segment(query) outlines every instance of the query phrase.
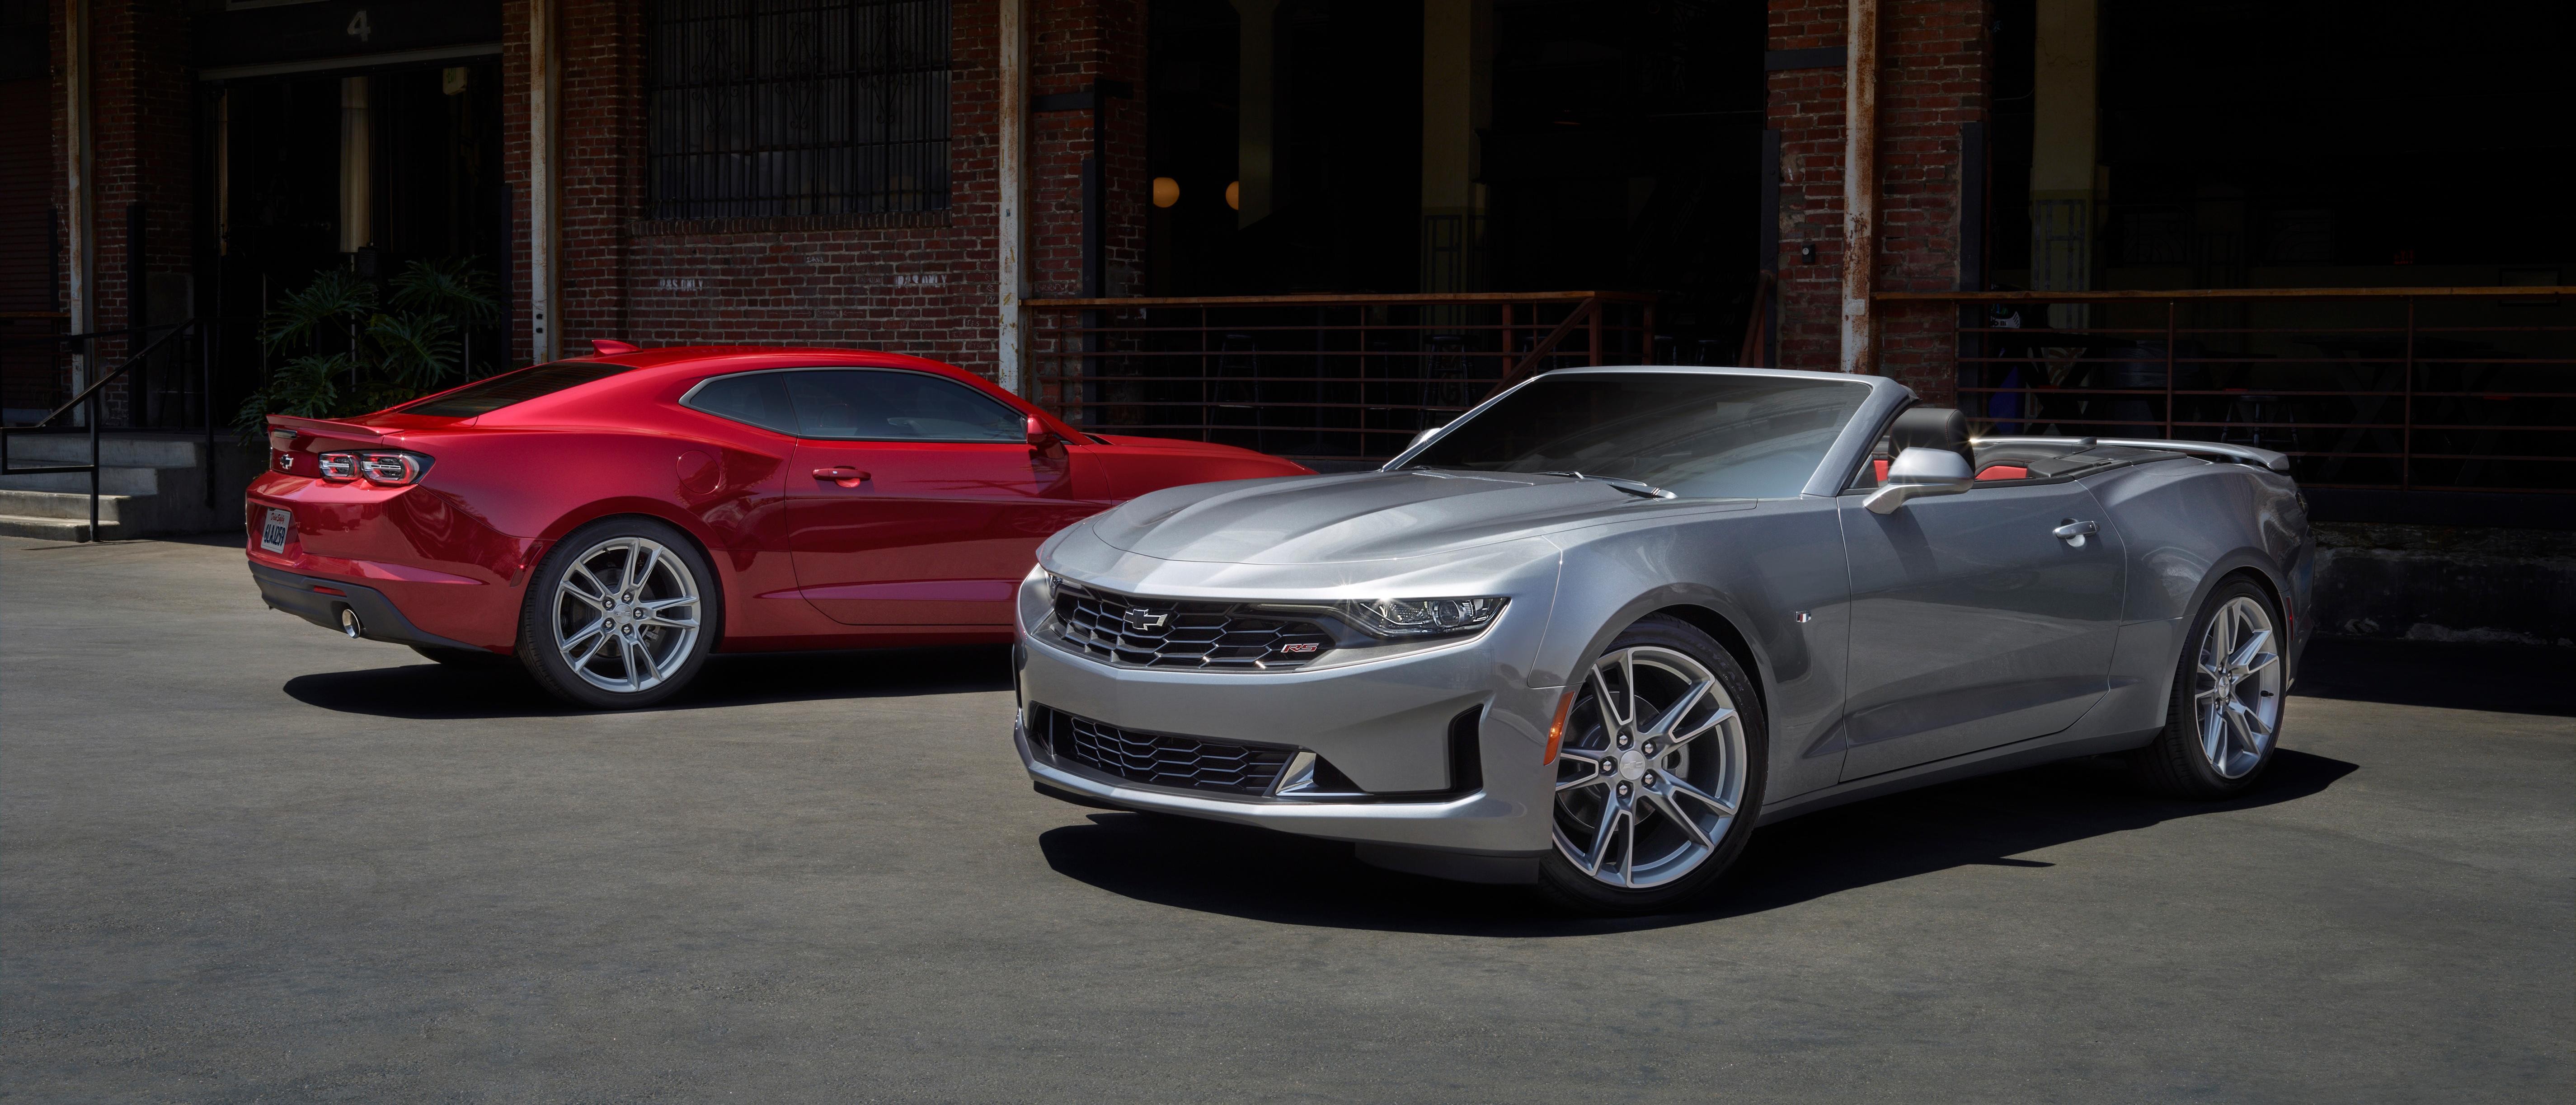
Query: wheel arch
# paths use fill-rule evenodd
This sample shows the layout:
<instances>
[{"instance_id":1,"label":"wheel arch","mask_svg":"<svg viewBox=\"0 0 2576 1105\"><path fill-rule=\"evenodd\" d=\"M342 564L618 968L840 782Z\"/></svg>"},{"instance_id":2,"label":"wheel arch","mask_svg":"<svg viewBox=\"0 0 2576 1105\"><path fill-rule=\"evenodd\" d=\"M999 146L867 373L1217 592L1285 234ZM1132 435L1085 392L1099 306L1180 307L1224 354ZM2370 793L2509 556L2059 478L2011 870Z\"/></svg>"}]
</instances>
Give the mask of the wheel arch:
<instances>
[{"instance_id":1,"label":"wheel arch","mask_svg":"<svg viewBox=\"0 0 2576 1105\"><path fill-rule=\"evenodd\" d=\"M1653 608L1626 623L1632 625L1643 618L1661 615L1681 621L1708 634L1737 661L1751 677L1750 681L1765 718L1770 717L1768 678L1757 652L1742 631L1723 613L1709 606L1687 602L1680 602Z\"/></svg>"},{"instance_id":2,"label":"wheel arch","mask_svg":"<svg viewBox=\"0 0 2576 1105\"><path fill-rule=\"evenodd\" d=\"M727 629L736 609L735 580L709 538L702 520L650 498L617 498L597 501L567 513L545 529L530 563L529 580L533 585L535 568L551 554L556 544L586 525L629 517L640 518L671 525L687 540L709 567L725 615L715 630L711 650L720 651L725 643ZM537 601L535 586L530 585L522 603Z\"/></svg>"},{"instance_id":3,"label":"wheel arch","mask_svg":"<svg viewBox=\"0 0 2576 1105\"><path fill-rule=\"evenodd\" d=\"M2288 588L2261 550L2248 548L2222 559L2211 567L2204 575L2183 615L2184 629L2188 630L2190 622L2198 617L2212 594L2229 580L2241 577L2251 579L2271 603L2274 614L2282 619L2284 640L2283 656L2290 667L2288 673L2292 679L2296 674L2296 650L2289 645L2296 638L2295 623L2298 613L2287 604Z\"/></svg>"}]
</instances>

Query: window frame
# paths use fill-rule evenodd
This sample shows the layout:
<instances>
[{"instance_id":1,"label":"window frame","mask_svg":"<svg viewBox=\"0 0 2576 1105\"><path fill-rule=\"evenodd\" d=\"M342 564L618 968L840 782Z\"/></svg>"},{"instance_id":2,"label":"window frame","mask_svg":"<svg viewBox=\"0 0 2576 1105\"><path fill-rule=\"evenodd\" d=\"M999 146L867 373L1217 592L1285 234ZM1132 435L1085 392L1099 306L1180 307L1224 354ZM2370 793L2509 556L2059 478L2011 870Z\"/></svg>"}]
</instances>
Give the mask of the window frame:
<instances>
[{"instance_id":1,"label":"window frame","mask_svg":"<svg viewBox=\"0 0 2576 1105\"><path fill-rule=\"evenodd\" d=\"M644 44L639 86L643 130L642 187L645 220L662 221L904 215L948 212L954 204L957 58L954 0L806 0L794 11L767 10L751 0L651 0L641 13ZM777 41L794 37L797 16L844 25L805 30L842 51L835 67L819 51L803 57ZM839 120L835 137L777 128L778 119Z\"/></svg>"},{"instance_id":2,"label":"window frame","mask_svg":"<svg viewBox=\"0 0 2576 1105\"><path fill-rule=\"evenodd\" d=\"M830 437L805 434L800 420L795 431L781 431L700 407L691 402L705 387L718 381L761 375L824 372L854 372L902 374L926 378L956 388L980 400L994 404L1024 423L1029 414L974 386L941 373L899 367L855 365L823 365L759 369L708 376L691 385L675 402L687 409L705 416L803 441L847 443L1004 445L1026 448L1025 438L1000 439L912 437ZM793 393L788 398L791 413L795 413Z\"/></svg>"}]
</instances>

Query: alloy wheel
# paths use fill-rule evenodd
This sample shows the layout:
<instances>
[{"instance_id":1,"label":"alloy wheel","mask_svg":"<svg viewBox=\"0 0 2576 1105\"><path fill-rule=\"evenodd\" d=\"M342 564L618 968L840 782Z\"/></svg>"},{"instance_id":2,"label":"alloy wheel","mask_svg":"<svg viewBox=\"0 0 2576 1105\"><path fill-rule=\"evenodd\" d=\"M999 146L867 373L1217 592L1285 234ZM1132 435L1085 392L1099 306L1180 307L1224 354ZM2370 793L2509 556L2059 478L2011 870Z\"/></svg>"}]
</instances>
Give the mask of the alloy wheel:
<instances>
[{"instance_id":1,"label":"alloy wheel","mask_svg":"<svg viewBox=\"0 0 2576 1105\"><path fill-rule=\"evenodd\" d=\"M1570 712L1558 761L1553 834L1556 847L1574 866L1602 883L1623 888L1649 888L1680 878L1710 859L1731 827L1743 797L1747 763L1744 725L1722 684L1705 665L1680 650L1648 645L1614 651L1592 666Z\"/></svg>"},{"instance_id":2,"label":"alloy wheel","mask_svg":"<svg viewBox=\"0 0 2576 1105\"><path fill-rule=\"evenodd\" d=\"M2195 659L2195 707L2199 744L2205 760L2224 779L2242 778L2260 764L2273 743L2281 713L2281 669L2276 652L2266 651L2273 643L2273 626L2268 611L2254 598L2238 596L2221 605L2205 631Z\"/></svg>"},{"instance_id":3,"label":"alloy wheel","mask_svg":"<svg viewBox=\"0 0 2576 1105\"><path fill-rule=\"evenodd\" d=\"M628 536L604 540L570 560L557 587L553 608L554 643L567 667L592 686L613 693L636 693L665 682L686 662L700 630L700 591L685 561L664 545L648 538Z\"/></svg>"}]
</instances>

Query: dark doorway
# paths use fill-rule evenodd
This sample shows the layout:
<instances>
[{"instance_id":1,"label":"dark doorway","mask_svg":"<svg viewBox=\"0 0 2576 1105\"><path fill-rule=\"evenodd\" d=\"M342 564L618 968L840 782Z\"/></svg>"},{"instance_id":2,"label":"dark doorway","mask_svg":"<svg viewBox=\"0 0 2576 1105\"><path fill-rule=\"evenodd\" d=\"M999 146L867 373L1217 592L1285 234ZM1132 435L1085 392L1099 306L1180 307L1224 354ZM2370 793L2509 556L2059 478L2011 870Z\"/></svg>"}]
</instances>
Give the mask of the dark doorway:
<instances>
[{"instance_id":1,"label":"dark doorway","mask_svg":"<svg viewBox=\"0 0 2576 1105\"><path fill-rule=\"evenodd\" d=\"M207 180L223 179L204 198L210 213L200 248L212 255L199 271L213 272L212 313L224 321L217 385L218 411L228 411L257 386L269 363L258 341L259 319L326 269L345 269L382 284L411 261L466 258L504 282L509 255L509 195L502 177L499 65L489 60L465 65L290 76L230 82L207 91ZM347 94L344 77L365 81L367 154L366 225L354 238L343 235L342 162ZM471 334L468 374L482 375L504 365L507 320Z\"/></svg>"},{"instance_id":2,"label":"dark doorway","mask_svg":"<svg viewBox=\"0 0 2576 1105\"><path fill-rule=\"evenodd\" d=\"M1419 0L1292 0L1278 5L1267 34L1244 35L1240 19L1224 0L1156 0L1149 20L1149 175L1171 181L1178 191L1171 206L1150 208L1147 289L1165 295L1415 291L1421 158L1422 14ZM1226 191L1237 181L1242 112L1267 109L1272 135L1274 202L1266 215L1244 221ZM1270 50L1274 91L1265 103L1240 96L1242 49Z\"/></svg>"},{"instance_id":3,"label":"dark doorway","mask_svg":"<svg viewBox=\"0 0 2576 1105\"><path fill-rule=\"evenodd\" d=\"M1479 128L1476 185L1483 191L1482 225L1466 234L1464 291L1619 290L1661 294L1662 360L1699 361L1702 342L1733 359L1761 262L1758 164L1764 119L1764 5L1753 0L1493 0L1490 31L1490 121ZM1156 295L1415 292L1424 289L1424 13L1421 3L1294 0L1277 5L1270 30L1247 26L1225 0L1155 0L1150 20L1148 165L1170 204L1150 208L1147 268L1141 292ZM1244 140L1266 120L1274 153L1270 209L1248 217L1227 202ZM1269 51L1270 95L1245 95L1246 49Z\"/></svg>"},{"instance_id":4,"label":"dark doorway","mask_svg":"<svg viewBox=\"0 0 2576 1105\"><path fill-rule=\"evenodd\" d=\"M1659 331L1670 338L1660 359L1719 364L1734 360L1759 266L1759 143L1764 124L1764 6L1750 0L1650 0L1611 4L1590 0L1497 0L1493 130L1486 137L1481 178L1490 188L1491 286L1506 290L1600 289L1660 292L1664 299ZM1711 358L1700 357L1701 342L1711 342Z\"/></svg>"}]
</instances>

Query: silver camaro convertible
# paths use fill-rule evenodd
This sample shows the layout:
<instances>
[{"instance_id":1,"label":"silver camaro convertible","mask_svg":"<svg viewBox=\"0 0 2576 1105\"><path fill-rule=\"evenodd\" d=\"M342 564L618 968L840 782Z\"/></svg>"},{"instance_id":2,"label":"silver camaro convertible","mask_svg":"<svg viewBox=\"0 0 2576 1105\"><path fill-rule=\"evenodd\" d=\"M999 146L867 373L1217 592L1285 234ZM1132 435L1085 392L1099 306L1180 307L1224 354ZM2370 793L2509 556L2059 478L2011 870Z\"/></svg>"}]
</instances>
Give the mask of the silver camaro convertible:
<instances>
[{"instance_id":1,"label":"silver camaro convertible","mask_svg":"<svg viewBox=\"0 0 2576 1105\"><path fill-rule=\"evenodd\" d=\"M1849 800L2058 758L2124 753L2147 784L2173 795L2219 799L2253 786L2277 747L2313 561L2303 501L2279 454L2226 444L2061 437L1969 438L1964 418L1882 378L1753 369L1644 367L1547 372L1494 397L1372 472L1183 486L1146 495L1053 536L1018 593L1018 750L1039 792L1081 804L1234 822L1357 843L1360 858L1389 868L1477 881L1534 883L1569 906L1600 912L1662 911L1709 887L1760 825Z\"/></svg>"}]
</instances>

